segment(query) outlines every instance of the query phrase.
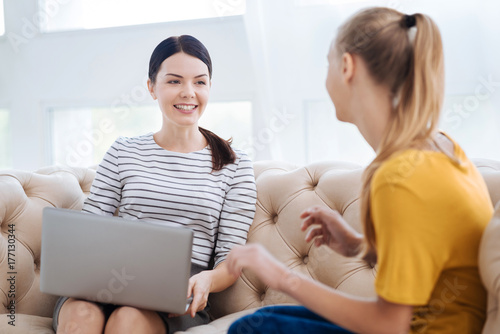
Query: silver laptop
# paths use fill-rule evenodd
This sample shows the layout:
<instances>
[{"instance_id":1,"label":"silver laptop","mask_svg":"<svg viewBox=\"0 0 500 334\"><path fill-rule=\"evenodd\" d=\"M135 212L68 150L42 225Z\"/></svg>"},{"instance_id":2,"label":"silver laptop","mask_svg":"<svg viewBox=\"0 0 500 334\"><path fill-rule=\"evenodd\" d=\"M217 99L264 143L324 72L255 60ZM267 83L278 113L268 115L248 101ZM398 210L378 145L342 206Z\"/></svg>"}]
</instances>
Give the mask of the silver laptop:
<instances>
[{"instance_id":1,"label":"silver laptop","mask_svg":"<svg viewBox=\"0 0 500 334\"><path fill-rule=\"evenodd\" d=\"M72 210L49 208L44 208L43 213L41 255L40 290L45 293L121 305L125 305L152 310L181 314L185 312L189 304L187 297L188 282L190 275L193 235L191 229L168 227L156 223L84 213Z\"/></svg>"}]
</instances>

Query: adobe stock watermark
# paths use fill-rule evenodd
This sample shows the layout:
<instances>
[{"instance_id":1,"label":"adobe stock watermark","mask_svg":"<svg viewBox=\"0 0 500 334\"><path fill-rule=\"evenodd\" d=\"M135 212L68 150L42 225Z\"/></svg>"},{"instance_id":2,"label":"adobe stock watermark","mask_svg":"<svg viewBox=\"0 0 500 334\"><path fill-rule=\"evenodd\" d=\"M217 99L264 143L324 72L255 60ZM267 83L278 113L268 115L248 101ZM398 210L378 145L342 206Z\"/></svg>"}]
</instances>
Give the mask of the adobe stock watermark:
<instances>
[{"instance_id":1,"label":"adobe stock watermark","mask_svg":"<svg viewBox=\"0 0 500 334\"><path fill-rule=\"evenodd\" d=\"M135 276L130 275L126 273L125 267L122 267L119 271L113 268L110 273L114 276L110 278L106 287L102 289L97 293L95 301L106 303L112 303L114 295L119 294L129 285L129 282L134 280Z\"/></svg>"},{"instance_id":2,"label":"adobe stock watermark","mask_svg":"<svg viewBox=\"0 0 500 334\"><path fill-rule=\"evenodd\" d=\"M8 297L8 303L6 307L7 310L6 315L8 319L7 321L8 325L12 326L16 326L16 311L17 303L16 293L17 281L16 258L16 249L17 243L16 232L16 228L15 224L10 224L9 223L7 233L8 231L7 252L6 256L7 260L7 274L8 290L5 297Z\"/></svg>"},{"instance_id":3,"label":"adobe stock watermark","mask_svg":"<svg viewBox=\"0 0 500 334\"><path fill-rule=\"evenodd\" d=\"M15 53L20 52L20 45L27 44L35 37L42 32L40 27L46 26L50 20L54 18L59 13L61 5L66 5L73 0L43 0L44 6L40 6L40 9L32 16L31 20L26 17L22 17L21 35L13 32L8 32L7 37Z\"/></svg>"},{"instance_id":4,"label":"adobe stock watermark","mask_svg":"<svg viewBox=\"0 0 500 334\"><path fill-rule=\"evenodd\" d=\"M82 132L83 138L77 142L74 146L66 146L66 164L70 166L79 166L87 158L93 154L93 148L102 144L108 134L112 133L116 129L115 120L123 120L127 118L133 108L137 107L151 95L145 85L139 85L139 84L132 87L128 93L123 93L111 103L110 108L112 112L116 117L111 118L107 117L102 118L98 123L97 127L85 130ZM147 77L143 80L146 81Z\"/></svg>"},{"instance_id":5,"label":"adobe stock watermark","mask_svg":"<svg viewBox=\"0 0 500 334\"><path fill-rule=\"evenodd\" d=\"M392 186L396 185L401 181L407 179L412 176L418 166L424 162L426 158L425 154L419 150L412 150L409 154L402 157L397 169L389 172L385 177L388 183Z\"/></svg>"},{"instance_id":6,"label":"adobe stock watermark","mask_svg":"<svg viewBox=\"0 0 500 334\"><path fill-rule=\"evenodd\" d=\"M242 7L245 5L245 0L214 0L212 4L215 10L218 17L222 17L230 15L235 12L240 12Z\"/></svg>"},{"instance_id":7,"label":"adobe stock watermark","mask_svg":"<svg viewBox=\"0 0 500 334\"><path fill-rule=\"evenodd\" d=\"M474 90L474 95L470 95L464 98L461 103L455 103L452 108L445 110L443 114L443 122L448 125L453 129L460 127L464 120L470 117L471 113L478 110L481 102L488 100L496 91L499 86L500 88L500 81L494 81L492 75L489 75L487 79L481 76L478 79L479 83Z\"/></svg>"},{"instance_id":8,"label":"adobe stock watermark","mask_svg":"<svg viewBox=\"0 0 500 334\"><path fill-rule=\"evenodd\" d=\"M468 287L467 285L461 284L458 281L458 277L454 277L453 282L449 279L445 279L444 282L445 288L442 289L439 297L433 298L425 309L420 316L420 325L416 332L423 333L427 331L427 325L431 322L436 320L439 315L445 312L447 305L455 302L456 300Z\"/></svg>"},{"instance_id":9,"label":"adobe stock watermark","mask_svg":"<svg viewBox=\"0 0 500 334\"><path fill-rule=\"evenodd\" d=\"M273 108L272 115L269 121L267 126L263 128L258 131L257 135L252 136L243 142L239 147L246 152L250 156L256 157L255 156L256 153L263 150L275 139L276 135L286 129L296 117L296 115L288 112L286 107L279 108Z\"/></svg>"}]
</instances>

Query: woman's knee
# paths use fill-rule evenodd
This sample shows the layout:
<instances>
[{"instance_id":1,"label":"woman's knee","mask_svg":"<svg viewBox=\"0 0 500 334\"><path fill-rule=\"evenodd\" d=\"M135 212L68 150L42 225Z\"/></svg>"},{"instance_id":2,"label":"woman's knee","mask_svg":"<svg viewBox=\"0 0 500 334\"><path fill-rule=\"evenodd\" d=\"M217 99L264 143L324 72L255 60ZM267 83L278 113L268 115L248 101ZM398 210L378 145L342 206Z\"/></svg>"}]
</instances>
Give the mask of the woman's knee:
<instances>
[{"instance_id":1,"label":"woman's knee","mask_svg":"<svg viewBox=\"0 0 500 334\"><path fill-rule=\"evenodd\" d=\"M69 298L62 306L58 316L58 322L57 333L61 333L64 334L94 331L97 333L101 331L104 325L104 315L100 307L96 303Z\"/></svg>"},{"instance_id":2,"label":"woman's knee","mask_svg":"<svg viewBox=\"0 0 500 334\"><path fill-rule=\"evenodd\" d=\"M111 333L131 333L135 332L148 333L165 333L165 328L163 322L160 317L156 312L144 310L132 307L124 306L116 309L110 316L107 322L105 332L106 334Z\"/></svg>"}]
</instances>

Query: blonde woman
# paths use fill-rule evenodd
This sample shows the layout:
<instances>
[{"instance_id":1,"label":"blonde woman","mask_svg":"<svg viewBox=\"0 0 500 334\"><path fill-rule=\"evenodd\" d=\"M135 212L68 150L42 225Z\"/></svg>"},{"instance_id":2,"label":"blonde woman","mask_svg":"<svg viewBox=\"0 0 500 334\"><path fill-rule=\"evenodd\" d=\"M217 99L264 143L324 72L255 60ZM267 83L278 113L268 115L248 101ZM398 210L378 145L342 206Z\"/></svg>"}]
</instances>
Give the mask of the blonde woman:
<instances>
[{"instance_id":1,"label":"blonde woman","mask_svg":"<svg viewBox=\"0 0 500 334\"><path fill-rule=\"evenodd\" d=\"M480 333L485 319L486 294L479 277L477 263L478 247L481 235L492 215L493 210L488 191L481 176L456 142L436 129L442 105L444 88L444 69L442 44L438 26L427 16L422 14L406 15L388 8L370 8L357 13L341 27L328 53L329 66L326 87L335 107L338 120L354 123L377 155L364 172L361 199L361 215L364 226L364 235L360 235L349 226L338 212L313 207L302 213L302 230L312 226L305 237L307 241L314 240L315 246L326 245L346 256L362 256L366 261L379 264L375 281L376 298L361 298L348 295L292 272L258 245L238 246L232 250L227 260L228 269L237 276L244 267L251 270L267 285L290 295L305 306L271 307L265 308L234 323L229 333L424 333Z\"/></svg>"}]
</instances>

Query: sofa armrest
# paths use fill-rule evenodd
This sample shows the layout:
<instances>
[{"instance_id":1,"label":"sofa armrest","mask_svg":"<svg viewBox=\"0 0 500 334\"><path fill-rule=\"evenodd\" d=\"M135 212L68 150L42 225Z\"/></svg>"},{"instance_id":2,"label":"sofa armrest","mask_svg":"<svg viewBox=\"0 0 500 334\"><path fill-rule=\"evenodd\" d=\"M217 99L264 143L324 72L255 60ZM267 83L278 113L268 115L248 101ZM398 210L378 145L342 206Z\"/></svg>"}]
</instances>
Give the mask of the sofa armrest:
<instances>
[{"instance_id":1,"label":"sofa armrest","mask_svg":"<svg viewBox=\"0 0 500 334\"><path fill-rule=\"evenodd\" d=\"M487 318L483 333L488 334L498 333L500 326L500 311L498 307L500 296L500 215L500 203L498 203L493 217L489 224L485 230L481 241L479 253L479 269L482 281L486 288L488 293Z\"/></svg>"}]
</instances>

